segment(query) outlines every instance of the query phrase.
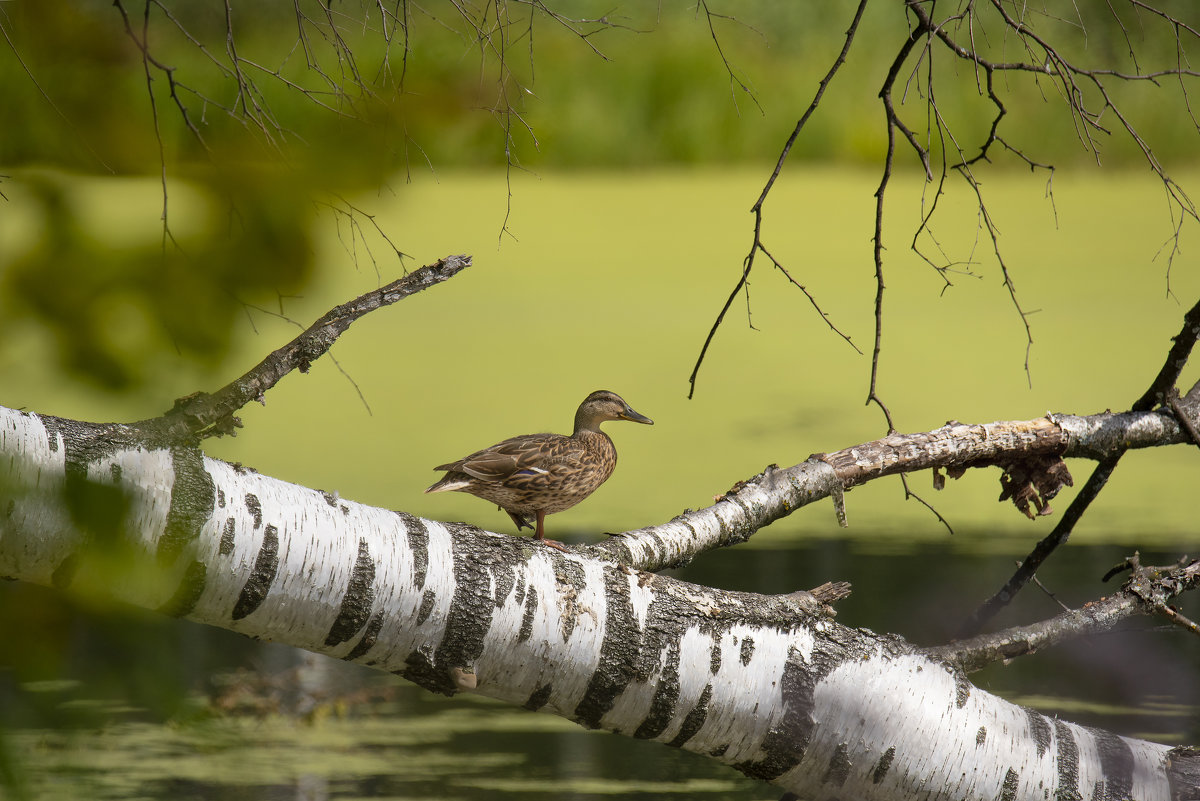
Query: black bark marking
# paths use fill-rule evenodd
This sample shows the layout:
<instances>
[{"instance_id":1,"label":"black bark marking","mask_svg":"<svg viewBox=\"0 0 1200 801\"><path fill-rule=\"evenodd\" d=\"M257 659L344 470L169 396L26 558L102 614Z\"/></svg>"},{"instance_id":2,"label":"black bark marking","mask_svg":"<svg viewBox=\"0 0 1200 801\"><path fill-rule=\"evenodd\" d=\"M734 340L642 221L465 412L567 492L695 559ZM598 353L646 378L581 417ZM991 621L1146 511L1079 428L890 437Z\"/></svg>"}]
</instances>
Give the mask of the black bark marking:
<instances>
[{"instance_id":1,"label":"black bark marking","mask_svg":"<svg viewBox=\"0 0 1200 801\"><path fill-rule=\"evenodd\" d=\"M261 527L263 518L262 513L261 504L256 495L252 493L248 493L245 497L245 503L246 507L251 513L254 519L253 529L256 530Z\"/></svg>"},{"instance_id":2,"label":"black bark marking","mask_svg":"<svg viewBox=\"0 0 1200 801\"><path fill-rule=\"evenodd\" d=\"M618 569L605 569L605 624L598 665L591 677L588 686L574 711L574 720L587 728L598 728L602 718L611 708L618 694L635 677L634 662L641 644L640 640L631 639L628 634L639 630L630 597L628 577Z\"/></svg>"},{"instance_id":3,"label":"black bark marking","mask_svg":"<svg viewBox=\"0 0 1200 801\"><path fill-rule=\"evenodd\" d=\"M985 726L981 726L978 730L976 736L976 743L977 747L982 747L986 743L987 737L987 731Z\"/></svg>"},{"instance_id":4,"label":"black bark marking","mask_svg":"<svg viewBox=\"0 0 1200 801\"><path fill-rule=\"evenodd\" d=\"M699 731L706 719L709 704L712 694L712 685L708 684L695 704L685 717L678 733L668 744L673 747L681 747L686 743Z\"/></svg>"},{"instance_id":5,"label":"black bark marking","mask_svg":"<svg viewBox=\"0 0 1200 801\"><path fill-rule=\"evenodd\" d=\"M171 598L158 608L159 612L170 617L181 618L191 613L194 609L205 588L207 567L202 561L192 561L186 570L180 584Z\"/></svg>"},{"instance_id":6,"label":"black bark marking","mask_svg":"<svg viewBox=\"0 0 1200 801\"><path fill-rule=\"evenodd\" d=\"M524 571L518 572L514 594L514 602L519 605L524 604L525 600L526 586L526 581Z\"/></svg>"},{"instance_id":7,"label":"black bark marking","mask_svg":"<svg viewBox=\"0 0 1200 801\"><path fill-rule=\"evenodd\" d=\"M212 477L204 467L204 457L198 450L177 448L171 450L174 479L172 486L171 499L164 532L158 544L157 554L160 565L172 564L184 549L199 535L201 528L213 515L215 508L216 489Z\"/></svg>"},{"instance_id":8,"label":"black bark marking","mask_svg":"<svg viewBox=\"0 0 1200 801\"><path fill-rule=\"evenodd\" d=\"M849 751L847 743L843 742L837 745L832 755L822 780L823 783L841 787L848 777L852 764L849 758Z\"/></svg>"},{"instance_id":9,"label":"black bark marking","mask_svg":"<svg viewBox=\"0 0 1200 801\"><path fill-rule=\"evenodd\" d=\"M533 621L539 604L536 592L529 590L526 594L523 617L520 629L518 633L518 642L524 642L530 639L532 635L533 625Z\"/></svg>"},{"instance_id":10,"label":"black bark marking","mask_svg":"<svg viewBox=\"0 0 1200 801\"><path fill-rule=\"evenodd\" d=\"M226 497L223 489L217 488L217 507L223 509L226 505Z\"/></svg>"},{"instance_id":11,"label":"black bark marking","mask_svg":"<svg viewBox=\"0 0 1200 801\"><path fill-rule=\"evenodd\" d=\"M657 680L657 685L646 715L632 736L639 739L652 739L661 735L673 717L679 698L679 672L680 650L678 640L671 640L668 645L664 664Z\"/></svg>"},{"instance_id":12,"label":"black bark marking","mask_svg":"<svg viewBox=\"0 0 1200 801\"><path fill-rule=\"evenodd\" d=\"M1019 784L1019 775L1013 768L1009 768L1002 783L1001 792L999 796L999 801L1013 801L1015 800Z\"/></svg>"},{"instance_id":13,"label":"black bark marking","mask_svg":"<svg viewBox=\"0 0 1200 801\"><path fill-rule=\"evenodd\" d=\"M122 469L120 465L116 463L112 463L110 466L110 474L113 484L119 484L122 477Z\"/></svg>"},{"instance_id":14,"label":"black bark marking","mask_svg":"<svg viewBox=\"0 0 1200 801\"><path fill-rule=\"evenodd\" d=\"M871 776L872 782L876 784L880 783L887 774L895 757L895 747L891 746L887 750L880 758L874 767Z\"/></svg>"},{"instance_id":15,"label":"black bark marking","mask_svg":"<svg viewBox=\"0 0 1200 801\"><path fill-rule=\"evenodd\" d=\"M53 588L61 590L67 588L73 581L79 566L79 558L77 554L69 554L53 571L51 577L51 583Z\"/></svg>"},{"instance_id":16,"label":"black bark marking","mask_svg":"<svg viewBox=\"0 0 1200 801\"><path fill-rule=\"evenodd\" d=\"M458 688L449 672L455 668L473 668L475 661L482 652L485 636L490 628L495 608L490 592L491 574L499 565L488 557L474 555L468 541L460 551L457 537L451 544L455 589L451 598L442 641L438 644L433 657L433 686L425 685L428 689L452 696Z\"/></svg>"},{"instance_id":17,"label":"black bark marking","mask_svg":"<svg viewBox=\"0 0 1200 801\"><path fill-rule=\"evenodd\" d=\"M219 543L219 555L228 555L233 552L235 544L235 532L236 524L232 517L226 519Z\"/></svg>"},{"instance_id":18,"label":"black bark marking","mask_svg":"<svg viewBox=\"0 0 1200 801\"><path fill-rule=\"evenodd\" d=\"M748 636L743 638L741 645L740 656L741 662L743 666L747 666L751 660L755 649L755 645L754 640Z\"/></svg>"},{"instance_id":19,"label":"black bark marking","mask_svg":"<svg viewBox=\"0 0 1200 801\"><path fill-rule=\"evenodd\" d=\"M275 525L268 524L264 532L263 542L256 559L251 575L244 586L232 613L232 620L243 619L259 607L267 595L277 573L279 561L278 556L278 534Z\"/></svg>"},{"instance_id":20,"label":"black bark marking","mask_svg":"<svg viewBox=\"0 0 1200 801\"><path fill-rule=\"evenodd\" d=\"M1171 797L1175 801L1180 801L1200 797L1200 749L1193 747L1177 747L1168 752L1166 759L1167 774Z\"/></svg>"},{"instance_id":21,"label":"black bark marking","mask_svg":"<svg viewBox=\"0 0 1200 801\"><path fill-rule=\"evenodd\" d=\"M418 612L416 623L418 626L422 624L427 620L431 613L436 599L436 593L431 589L426 589L422 595L422 600Z\"/></svg>"},{"instance_id":22,"label":"black bark marking","mask_svg":"<svg viewBox=\"0 0 1200 801\"><path fill-rule=\"evenodd\" d=\"M1025 708L1032 735L1036 745L1038 758L1043 757L1050 747L1052 740L1052 730L1049 722L1046 717L1034 710Z\"/></svg>"},{"instance_id":23,"label":"black bark marking","mask_svg":"<svg viewBox=\"0 0 1200 801\"><path fill-rule=\"evenodd\" d=\"M331 647L347 641L364 626L369 618L374 599L375 564L366 539L360 539L357 558L338 613L325 640L325 646Z\"/></svg>"},{"instance_id":24,"label":"black bark marking","mask_svg":"<svg viewBox=\"0 0 1200 801\"><path fill-rule=\"evenodd\" d=\"M368 623L361 638L351 651L344 657L344 661L353 661L359 659L371 650L375 644L383 622L383 612L377 612Z\"/></svg>"},{"instance_id":25,"label":"black bark marking","mask_svg":"<svg viewBox=\"0 0 1200 801\"><path fill-rule=\"evenodd\" d=\"M1118 736L1112 733L1096 729L1089 729L1096 742L1103 775L1106 795L1104 797L1113 801L1129 799L1132 791L1134 760L1129 746Z\"/></svg>"},{"instance_id":26,"label":"black bark marking","mask_svg":"<svg viewBox=\"0 0 1200 801\"><path fill-rule=\"evenodd\" d=\"M429 561L429 535L426 527L421 519L409 514L401 512L396 512L403 522L407 532L408 545L413 557L413 578L416 589L421 590L425 588Z\"/></svg>"},{"instance_id":27,"label":"black bark marking","mask_svg":"<svg viewBox=\"0 0 1200 801\"><path fill-rule=\"evenodd\" d=\"M1061 721L1054 720L1058 782L1054 794L1056 801L1081 801L1082 795L1079 790L1079 772L1078 749L1072 729Z\"/></svg>"},{"instance_id":28,"label":"black bark marking","mask_svg":"<svg viewBox=\"0 0 1200 801\"><path fill-rule=\"evenodd\" d=\"M817 683L824 678L825 672L837 663L834 657L824 668L806 664L796 649L790 646L780 683L782 707L788 711L781 721L764 736L760 749L766 754L760 761L739 763L734 767L748 776L766 781L773 781L800 762L808 747L816 723L812 716L814 689Z\"/></svg>"},{"instance_id":29,"label":"black bark marking","mask_svg":"<svg viewBox=\"0 0 1200 801\"><path fill-rule=\"evenodd\" d=\"M422 645L410 653L405 660L405 668L395 671L396 674L425 688L446 694L453 694L450 690L445 688L449 683L448 676L444 674L439 678L433 664L430 646Z\"/></svg>"},{"instance_id":30,"label":"black bark marking","mask_svg":"<svg viewBox=\"0 0 1200 801\"><path fill-rule=\"evenodd\" d=\"M960 709L965 707L971 693L971 685L962 671L955 669L953 673L956 691L956 697L955 701L956 707Z\"/></svg>"},{"instance_id":31,"label":"black bark marking","mask_svg":"<svg viewBox=\"0 0 1200 801\"><path fill-rule=\"evenodd\" d=\"M586 578L582 566L572 561L564 561L555 565L556 588L558 593L561 631L564 642L570 638L578 619L579 613L577 599L587 588Z\"/></svg>"},{"instance_id":32,"label":"black bark marking","mask_svg":"<svg viewBox=\"0 0 1200 801\"><path fill-rule=\"evenodd\" d=\"M498 608L503 606L512 590L516 579L512 569L502 566L494 577L495 585L494 605Z\"/></svg>"},{"instance_id":33,"label":"black bark marking","mask_svg":"<svg viewBox=\"0 0 1200 801\"><path fill-rule=\"evenodd\" d=\"M523 704L523 708L530 711L538 711L547 704L552 693L552 684L546 684L540 686L532 693L527 701Z\"/></svg>"},{"instance_id":34,"label":"black bark marking","mask_svg":"<svg viewBox=\"0 0 1200 801\"><path fill-rule=\"evenodd\" d=\"M719 633L714 633L710 656L710 674L715 675L719 673L722 663L722 657L721 638Z\"/></svg>"}]
</instances>

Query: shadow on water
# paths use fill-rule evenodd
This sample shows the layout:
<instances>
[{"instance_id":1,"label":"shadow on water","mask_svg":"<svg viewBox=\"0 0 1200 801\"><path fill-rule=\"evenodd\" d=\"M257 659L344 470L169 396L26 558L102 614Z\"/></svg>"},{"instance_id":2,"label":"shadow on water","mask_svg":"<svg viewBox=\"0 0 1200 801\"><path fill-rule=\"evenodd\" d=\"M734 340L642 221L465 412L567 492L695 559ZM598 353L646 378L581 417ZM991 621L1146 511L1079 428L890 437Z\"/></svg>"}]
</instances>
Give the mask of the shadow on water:
<instances>
[{"instance_id":1,"label":"shadow on water","mask_svg":"<svg viewBox=\"0 0 1200 801\"><path fill-rule=\"evenodd\" d=\"M7 635L6 656L0 659L0 760L20 781L14 799L333 799L656 798L775 799L779 792L693 754L578 728L569 722L466 695L448 699L426 693L392 676L216 630L124 609L86 610L40 588L10 583L0 587L0 625ZM837 579L851 581L856 591L838 607L841 623L898 633L918 643L942 643L983 595L999 586L1011 570L1013 558L953 551L951 543L910 547L830 540L791 548L742 547L709 554L677 574L686 581L779 594ZM1120 633L1083 640L977 673L975 684L1010 699L1067 719L1169 743L1200 743L1200 639L1143 618ZM1113 589L1098 579L1127 553L1109 546L1072 546L1043 570L1039 578L1062 602L1075 606ZM1033 587L1004 615L1003 624L1026 622L1055 613L1057 602ZM1172 562L1184 550L1141 554L1146 564ZM1196 618L1196 599L1185 599L1184 611Z\"/></svg>"}]
</instances>

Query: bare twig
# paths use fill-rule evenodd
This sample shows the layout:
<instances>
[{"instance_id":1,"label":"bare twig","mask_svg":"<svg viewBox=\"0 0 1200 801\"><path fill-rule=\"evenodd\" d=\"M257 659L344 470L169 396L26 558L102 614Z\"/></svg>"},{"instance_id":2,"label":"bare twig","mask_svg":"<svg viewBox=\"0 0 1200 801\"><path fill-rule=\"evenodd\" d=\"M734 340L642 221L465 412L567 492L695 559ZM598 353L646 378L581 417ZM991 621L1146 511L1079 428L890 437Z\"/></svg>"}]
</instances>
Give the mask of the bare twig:
<instances>
[{"instance_id":1,"label":"bare twig","mask_svg":"<svg viewBox=\"0 0 1200 801\"><path fill-rule=\"evenodd\" d=\"M472 264L470 256L449 256L331 310L290 342L275 351L245 374L214 393L199 393L178 400L173 408L162 416L133 424L150 440L162 443L194 442L212 435L233 434L241 424L235 413L250 401L259 400L286 375L294 370L306 373L311 364L327 352L341 334L362 316L447 280Z\"/></svg>"},{"instance_id":2,"label":"bare twig","mask_svg":"<svg viewBox=\"0 0 1200 801\"><path fill-rule=\"evenodd\" d=\"M809 119L818 107L827 88L845 61L861 21L867 0L860 0L850 25L846 32L844 45L825 75L820 81L812 101L799 120L784 145L763 190L751 209L754 216L753 238L750 250L743 262L742 272L708 332L689 379L688 399L694 396L698 373L716 333L737 296L745 289L758 251L766 252L762 244L763 207L768 195L775 183L792 148ZM857 350L850 338L834 326L809 293L804 290L806 296L831 329ZM792 280L790 275L772 258L773 262ZM793 280L794 285L801 285Z\"/></svg>"},{"instance_id":3,"label":"bare twig","mask_svg":"<svg viewBox=\"0 0 1200 801\"><path fill-rule=\"evenodd\" d=\"M704 12L711 37L730 79L731 85L741 89L752 101L761 113L765 113L753 91L736 72L725 53L716 30L716 20L734 20L727 15L715 13L709 8L708 3L701 0L698 9ZM736 90L732 95L736 109Z\"/></svg>"}]
</instances>

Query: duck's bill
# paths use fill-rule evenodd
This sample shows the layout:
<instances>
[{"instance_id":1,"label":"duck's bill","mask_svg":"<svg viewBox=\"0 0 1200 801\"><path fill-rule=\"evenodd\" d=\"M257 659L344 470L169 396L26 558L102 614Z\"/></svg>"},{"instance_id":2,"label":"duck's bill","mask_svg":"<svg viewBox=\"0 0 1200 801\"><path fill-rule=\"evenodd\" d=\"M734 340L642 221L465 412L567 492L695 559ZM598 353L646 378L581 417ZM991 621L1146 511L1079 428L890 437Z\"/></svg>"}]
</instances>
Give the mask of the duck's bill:
<instances>
[{"instance_id":1,"label":"duck's bill","mask_svg":"<svg viewBox=\"0 0 1200 801\"><path fill-rule=\"evenodd\" d=\"M653 425L653 420L627 407L621 416L621 419L649 425Z\"/></svg>"}]
</instances>

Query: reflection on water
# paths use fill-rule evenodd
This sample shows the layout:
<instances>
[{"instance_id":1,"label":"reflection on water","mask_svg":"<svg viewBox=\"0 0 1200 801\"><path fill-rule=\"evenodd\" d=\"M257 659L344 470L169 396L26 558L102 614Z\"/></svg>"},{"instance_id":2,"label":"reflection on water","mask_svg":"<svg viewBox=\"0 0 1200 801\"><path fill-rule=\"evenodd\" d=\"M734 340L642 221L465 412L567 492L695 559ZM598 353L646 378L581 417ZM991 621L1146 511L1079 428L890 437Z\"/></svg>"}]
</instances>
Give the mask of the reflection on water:
<instances>
[{"instance_id":1,"label":"reflection on water","mask_svg":"<svg viewBox=\"0 0 1200 801\"><path fill-rule=\"evenodd\" d=\"M0 768L17 776L29 799L342 799L627 798L776 799L779 793L706 759L662 746L580 729L569 722L469 696L447 699L424 692L391 676L211 629L124 610L84 610L40 588L11 583L0 588L0 623L8 655L0 658ZM942 642L983 594L999 585L1012 568L1012 558L954 552L973 536L961 533L943 545L873 553L870 544L827 541L793 549L737 548L706 555L678 574L689 581L778 594L836 579L853 581L855 593L838 606L841 623L903 634L918 643ZM1126 631L1070 644L972 676L984 689L1068 719L1170 743L1200 743L1200 639L1143 619ZM1127 554L1113 547L1071 547L1040 573L1042 582L1060 600L1073 606L1105 593L1098 577ZM1055 613L1057 602L1033 587L1005 617L1008 624ZM1145 563L1168 563L1184 551L1142 554ZM0 796L24 797L0 777ZM1200 602L1185 598L1184 612L1195 619Z\"/></svg>"}]
</instances>

